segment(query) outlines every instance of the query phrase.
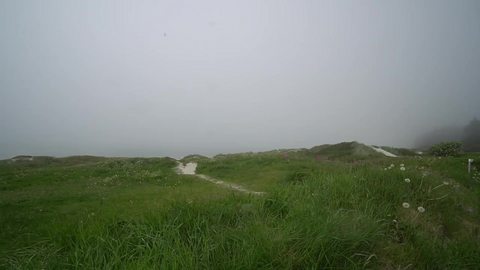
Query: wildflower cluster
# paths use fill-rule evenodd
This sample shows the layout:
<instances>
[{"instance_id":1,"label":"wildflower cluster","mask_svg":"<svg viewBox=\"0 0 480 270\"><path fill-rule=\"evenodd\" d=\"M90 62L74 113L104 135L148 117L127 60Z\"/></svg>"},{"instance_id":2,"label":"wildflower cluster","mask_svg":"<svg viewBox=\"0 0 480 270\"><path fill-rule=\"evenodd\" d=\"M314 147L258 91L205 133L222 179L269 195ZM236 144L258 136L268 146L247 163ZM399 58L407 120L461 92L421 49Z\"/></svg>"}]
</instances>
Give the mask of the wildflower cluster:
<instances>
[{"instance_id":1,"label":"wildflower cluster","mask_svg":"<svg viewBox=\"0 0 480 270\"><path fill-rule=\"evenodd\" d=\"M394 168L395 166L395 164L392 164L388 167L384 168L384 170L389 170ZM405 170L405 166L404 164L400 164L400 170L404 171Z\"/></svg>"}]
</instances>

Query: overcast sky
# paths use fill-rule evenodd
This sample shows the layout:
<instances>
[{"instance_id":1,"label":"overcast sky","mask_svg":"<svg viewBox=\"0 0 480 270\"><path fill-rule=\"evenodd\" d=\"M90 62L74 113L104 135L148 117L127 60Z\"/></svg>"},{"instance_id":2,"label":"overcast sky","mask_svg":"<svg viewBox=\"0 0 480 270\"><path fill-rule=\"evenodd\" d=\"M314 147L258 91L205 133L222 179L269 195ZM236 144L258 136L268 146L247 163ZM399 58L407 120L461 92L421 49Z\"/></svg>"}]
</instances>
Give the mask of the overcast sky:
<instances>
[{"instance_id":1,"label":"overcast sky","mask_svg":"<svg viewBox=\"0 0 480 270\"><path fill-rule=\"evenodd\" d=\"M84 154L114 156L181 156L192 153L209 154L301 147L355 140L369 144L412 147L417 135L432 127L447 125L464 125L475 116L480 117L480 1L416 1L175 1L35 1L3 0L0 6L0 159L20 154L63 156Z\"/></svg>"}]
</instances>

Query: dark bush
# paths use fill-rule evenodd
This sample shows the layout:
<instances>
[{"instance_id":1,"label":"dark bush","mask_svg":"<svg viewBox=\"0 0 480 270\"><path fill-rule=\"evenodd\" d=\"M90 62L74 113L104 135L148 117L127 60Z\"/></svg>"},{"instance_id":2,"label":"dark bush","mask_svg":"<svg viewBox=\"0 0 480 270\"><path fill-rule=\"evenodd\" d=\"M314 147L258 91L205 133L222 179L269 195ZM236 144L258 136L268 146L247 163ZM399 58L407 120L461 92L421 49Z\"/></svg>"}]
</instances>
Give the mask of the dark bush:
<instances>
[{"instance_id":1,"label":"dark bush","mask_svg":"<svg viewBox=\"0 0 480 270\"><path fill-rule=\"evenodd\" d=\"M479 120L475 118L464 128L464 136L463 140L464 148L465 151L476 152L480 152L480 120Z\"/></svg>"},{"instance_id":2,"label":"dark bush","mask_svg":"<svg viewBox=\"0 0 480 270\"><path fill-rule=\"evenodd\" d=\"M458 155L461 150L462 144L461 142L455 142L451 141L453 142L443 142L436 144L429 148L428 152L430 155L439 156L454 156Z\"/></svg>"}]
</instances>

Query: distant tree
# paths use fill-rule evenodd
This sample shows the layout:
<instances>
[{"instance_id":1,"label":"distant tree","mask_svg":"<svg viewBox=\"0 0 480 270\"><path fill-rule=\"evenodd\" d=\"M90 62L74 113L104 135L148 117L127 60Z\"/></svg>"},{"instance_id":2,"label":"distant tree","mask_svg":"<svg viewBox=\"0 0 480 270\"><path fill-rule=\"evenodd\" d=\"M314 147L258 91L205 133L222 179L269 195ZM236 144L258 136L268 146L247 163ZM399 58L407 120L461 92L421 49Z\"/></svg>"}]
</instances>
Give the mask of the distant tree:
<instances>
[{"instance_id":1,"label":"distant tree","mask_svg":"<svg viewBox=\"0 0 480 270\"><path fill-rule=\"evenodd\" d=\"M460 127L452 126L446 126L444 127L436 128L424 133L420 136L416 138L415 147L419 149L426 149L432 146L441 142L450 141L461 141L462 137L462 130Z\"/></svg>"},{"instance_id":2,"label":"distant tree","mask_svg":"<svg viewBox=\"0 0 480 270\"><path fill-rule=\"evenodd\" d=\"M463 143L464 149L465 151L476 152L480 152L480 120L474 118L464 129Z\"/></svg>"}]
</instances>

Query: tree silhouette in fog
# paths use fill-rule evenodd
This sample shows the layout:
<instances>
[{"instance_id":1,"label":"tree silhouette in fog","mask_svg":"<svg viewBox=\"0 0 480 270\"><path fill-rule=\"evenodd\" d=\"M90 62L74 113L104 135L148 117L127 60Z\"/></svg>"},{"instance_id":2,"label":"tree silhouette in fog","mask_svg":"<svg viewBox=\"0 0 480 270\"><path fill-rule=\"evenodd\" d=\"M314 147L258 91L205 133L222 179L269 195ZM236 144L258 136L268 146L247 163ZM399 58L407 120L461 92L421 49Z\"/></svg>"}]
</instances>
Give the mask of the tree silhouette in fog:
<instances>
[{"instance_id":1,"label":"tree silhouette in fog","mask_svg":"<svg viewBox=\"0 0 480 270\"><path fill-rule=\"evenodd\" d=\"M463 144L464 150L467 151L476 152L480 152L480 120L474 118L464 129Z\"/></svg>"}]
</instances>

